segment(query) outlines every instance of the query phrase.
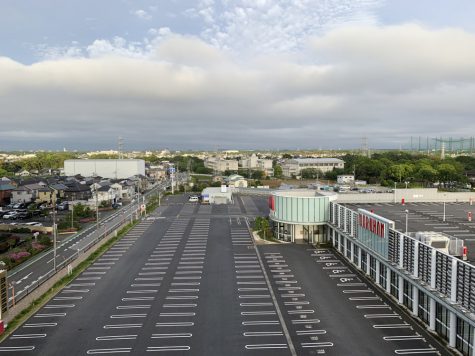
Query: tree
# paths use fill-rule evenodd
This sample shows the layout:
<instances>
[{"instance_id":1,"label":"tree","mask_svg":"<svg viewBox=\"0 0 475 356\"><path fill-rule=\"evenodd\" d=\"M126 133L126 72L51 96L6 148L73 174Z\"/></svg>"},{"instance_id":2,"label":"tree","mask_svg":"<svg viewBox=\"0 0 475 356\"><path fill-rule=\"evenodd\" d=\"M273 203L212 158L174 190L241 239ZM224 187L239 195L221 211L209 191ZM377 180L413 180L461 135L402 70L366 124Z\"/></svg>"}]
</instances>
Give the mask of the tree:
<instances>
[{"instance_id":1,"label":"tree","mask_svg":"<svg viewBox=\"0 0 475 356\"><path fill-rule=\"evenodd\" d=\"M321 178L323 177L323 173L319 170L314 168L307 168L302 170L301 170L300 174L303 180L304 179L314 179Z\"/></svg>"},{"instance_id":2,"label":"tree","mask_svg":"<svg viewBox=\"0 0 475 356\"><path fill-rule=\"evenodd\" d=\"M275 165L274 170L274 176L277 178L281 178L283 175L283 171L281 166L279 165Z\"/></svg>"},{"instance_id":3,"label":"tree","mask_svg":"<svg viewBox=\"0 0 475 356\"><path fill-rule=\"evenodd\" d=\"M426 184L435 182L437 180L438 172L438 171L431 166L426 164L422 164L415 175L417 179L418 179L425 183L425 186Z\"/></svg>"},{"instance_id":4,"label":"tree","mask_svg":"<svg viewBox=\"0 0 475 356\"><path fill-rule=\"evenodd\" d=\"M412 174L414 168L412 165L408 164L395 164L391 166L390 166L388 170L388 175L395 180L399 182L401 182L407 178Z\"/></svg>"},{"instance_id":5,"label":"tree","mask_svg":"<svg viewBox=\"0 0 475 356\"><path fill-rule=\"evenodd\" d=\"M453 165L447 163L443 163L438 166L437 169L439 180L445 184L449 183L450 182L456 181L458 177L457 171Z\"/></svg>"},{"instance_id":6,"label":"tree","mask_svg":"<svg viewBox=\"0 0 475 356\"><path fill-rule=\"evenodd\" d=\"M265 176L265 172L258 170L251 172L251 178L256 180L260 180L264 178Z\"/></svg>"},{"instance_id":7,"label":"tree","mask_svg":"<svg viewBox=\"0 0 475 356\"><path fill-rule=\"evenodd\" d=\"M291 155L286 153L282 155L282 158L285 159L291 159L294 157Z\"/></svg>"}]
</instances>

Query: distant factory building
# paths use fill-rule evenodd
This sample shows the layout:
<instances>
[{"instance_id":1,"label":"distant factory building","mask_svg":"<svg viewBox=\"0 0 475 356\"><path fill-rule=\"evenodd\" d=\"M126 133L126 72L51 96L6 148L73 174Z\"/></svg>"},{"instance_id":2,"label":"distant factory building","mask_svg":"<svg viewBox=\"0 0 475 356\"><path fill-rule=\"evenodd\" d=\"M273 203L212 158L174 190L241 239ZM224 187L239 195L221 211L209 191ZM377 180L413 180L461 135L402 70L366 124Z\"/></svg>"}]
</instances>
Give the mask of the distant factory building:
<instances>
[{"instance_id":1,"label":"distant factory building","mask_svg":"<svg viewBox=\"0 0 475 356\"><path fill-rule=\"evenodd\" d=\"M101 176L99 177L114 179L123 179L138 175L145 175L145 161L140 159L73 159L64 161L64 174L67 176L74 176L79 174L84 177Z\"/></svg>"},{"instance_id":2,"label":"distant factory building","mask_svg":"<svg viewBox=\"0 0 475 356\"><path fill-rule=\"evenodd\" d=\"M226 160L221 158L213 157L209 157L211 158L207 158L204 162L205 167L208 168L212 169L213 171L218 173L228 171L238 171L238 161L236 160Z\"/></svg>"},{"instance_id":3,"label":"distant factory building","mask_svg":"<svg viewBox=\"0 0 475 356\"><path fill-rule=\"evenodd\" d=\"M323 173L331 171L335 168L344 168L344 161L340 159L334 158L299 158L295 159L290 159L285 161L282 166L283 175L287 177L300 176L302 170L307 169L315 169L319 170Z\"/></svg>"}]
</instances>

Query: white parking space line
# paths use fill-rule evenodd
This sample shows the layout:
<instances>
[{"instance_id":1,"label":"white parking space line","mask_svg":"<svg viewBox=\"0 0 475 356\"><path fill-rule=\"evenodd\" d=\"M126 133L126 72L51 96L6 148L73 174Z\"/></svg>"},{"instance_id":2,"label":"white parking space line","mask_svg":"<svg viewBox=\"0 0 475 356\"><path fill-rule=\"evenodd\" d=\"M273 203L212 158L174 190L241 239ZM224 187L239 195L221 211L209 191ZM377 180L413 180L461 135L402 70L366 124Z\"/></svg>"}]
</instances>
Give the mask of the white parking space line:
<instances>
[{"instance_id":1,"label":"white parking space line","mask_svg":"<svg viewBox=\"0 0 475 356\"><path fill-rule=\"evenodd\" d=\"M98 341L102 341L127 340L135 340L137 337L137 335L116 335L112 336L102 336L96 337L97 342Z\"/></svg>"},{"instance_id":2,"label":"white parking space line","mask_svg":"<svg viewBox=\"0 0 475 356\"><path fill-rule=\"evenodd\" d=\"M12 340L19 339L28 339L45 338L46 336L47 335L43 333L41 334L14 334L10 336L11 341Z\"/></svg>"},{"instance_id":3,"label":"white parking space line","mask_svg":"<svg viewBox=\"0 0 475 356\"><path fill-rule=\"evenodd\" d=\"M249 337L264 336L283 336L283 332L281 331L263 331L261 332L245 332L244 331L243 336Z\"/></svg>"},{"instance_id":4,"label":"white parking space line","mask_svg":"<svg viewBox=\"0 0 475 356\"><path fill-rule=\"evenodd\" d=\"M0 347L0 352L14 352L29 351L33 351L35 348L35 346L21 346L17 347Z\"/></svg>"},{"instance_id":5,"label":"white parking space line","mask_svg":"<svg viewBox=\"0 0 475 356\"><path fill-rule=\"evenodd\" d=\"M120 329L135 328L139 328L143 327L143 324L139 323L135 324L112 324L104 325L103 328L106 329Z\"/></svg>"},{"instance_id":6,"label":"white parking space line","mask_svg":"<svg viewBox=\"0 0 475 356\"><path fill-rule=\"evenodd\" d=\"M185 322L160 322L155 324L157 328L158 327L177 327L190 326L194 326L194 322L190 322L189 321Z\"/></svg>"},{"instance_id":7,"label":"white parking space line","mask_svg":"<svg viewBox=\"0 0 475 356\"><path fill-rule=\"evenodd\" d=\"M30 328L41 327L39 328L46 327L53 327L58 325L59 324L55 322L52 322L48 323L28 323L23 325L24 328Z\"/></svg>"},{"instance_id":8,"label":"white parking space line","mask_svg":"<svg viewBox=\"0 0 475 356\"><path fill-rule=\"evenodd\" d=\"M301 343L301 346L304 348L317 348L328 347L332 347L334 344L331 342L314 342L312 343Z\"/></svg>"},{"instance_id":9,"label":"white parking space line","mask_svg":"<svg viewBox=\"0 0 475 356\"><path fill-rule=\"evenodd\" d=\"M416 340L424 340L425 342L425 338L418 334L414 335L410 335L394 336L386 336L382 338L386 341L397 341Z\"/></svg>"},{"instance_id":10,"label":"white parking space line","mask_svg":"<svg viewBox=\"0 0 475 356\"><path fill-rule=\"evenodd\" d=\"M325 330L298 330L297 329L296 334L300 336L315 335L322 335L327 333L327 331Z\"/></svg>"},{"instance_id":11,"label":"white parking space line","mask_svg":"<svg viewBox=\"0 0 475 356\"><path fill-rule=\"evenodd\" d=\"M439 354L438 350L437 350L434 348L426 348L422 349L403 349L395 350L395 354L400 355L419 354Z\"/></svg>"},{"instance_id":12,"label":"white parking space line","mask_svg":"<svg viewBox=\"0 0 475 356\"><path fill-rule=\"evenodd\" d=\"M87 354L99 354L118 353L130 353L132 350L132 348L109 348L107 349L92 349L87 351Z\"/></svg>"},{"instance_id":13,"label":"white parking space line","mask_svg":"<svg viewBox=\"0 0 475 356\"><path fill-rule=\"evenodd\" d=\"M192 337L192 333L170 333L166 334L152 334L151 338L153 339L172 338L188 338Z\"/></svg>"},{"instance_id":14,"label":"white parking space line","mask_svg":"<svg viewBox=\"0 0 475 356\"><path fill-rule=\"evenodd\" d=\"M289 345L285 344L247 344L249 345L245 345L245 347L247 350L266 349L287 349Z\"/></svg>"},{"instance_id":15,"label":"white parking space line","mask_svg":"<svg viewBox=\"0 0 475 356\"><path fill-rule=\"evenodd\" d=\"M33 317L37 318L50 317L62 317L66 316L66 313L38 313L33 316Z\"/></svg>"},{"instance_id":16,"label":"white parking space line","mask_svg":"<svg viewBox=\"0 0 475 356\"><path fill-rule=\"evenodd\" d=\"M396 318L401 319L403 318L399 315L394 313L392 314L366 314L363 316L367 319L385 318Z\"/></svg>"},{"instance_id":17,"label":"white parking space line","mask_svg":"<svg viewBox=\"0 0 475 356\"><path fill-rule=\"evenodd\" d=\"M188 351L191 349L190 346L184 345L182 346L153 346L147 347L146 351L149 352L159 352L178 351Z\"/></svg>"},{"instance_id":18,"label":"white parking space line","mask_svg":"<svg viewBox=\"0 0 475 356\"><path fill-rule=\"evenodd\" d=\"M412 329L412 327L411 325L406 323L401 323L403 324L385 324L373 325L373 328L378 329L393 329L391 328L397 329L404 328L408 328Z\"/></svg>"}]
</instances>

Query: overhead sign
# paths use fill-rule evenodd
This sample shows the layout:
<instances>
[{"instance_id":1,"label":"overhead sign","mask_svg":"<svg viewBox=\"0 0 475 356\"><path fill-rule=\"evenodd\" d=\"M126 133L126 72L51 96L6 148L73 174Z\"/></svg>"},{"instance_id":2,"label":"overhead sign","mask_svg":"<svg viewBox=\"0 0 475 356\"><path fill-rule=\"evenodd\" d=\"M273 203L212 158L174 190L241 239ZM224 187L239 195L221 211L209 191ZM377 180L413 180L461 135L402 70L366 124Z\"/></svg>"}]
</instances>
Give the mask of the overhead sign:
<instances>
[{"instance_id":1,"label":"overhead sign","mask_svg":"<svg viewBox=\"0 0 475 356\"><path fill-rule=\"evenodd\" d=\"M369 248L383 257L388 258L388 247L389 229L394 229L394 222L364 209L358 209L358 230L357 239Z\"/></svg>"},{"instance_id":2,"label":"overhead sign","mask_svg":"<svg viewBox=\"0 0 475 356\"><path fill-rule=\"evenodd\" d=\"M172 174L175 173L176 170L175 167L170 167L168 170L170 171L168 172Z\"/></svg>"}]
</instances>

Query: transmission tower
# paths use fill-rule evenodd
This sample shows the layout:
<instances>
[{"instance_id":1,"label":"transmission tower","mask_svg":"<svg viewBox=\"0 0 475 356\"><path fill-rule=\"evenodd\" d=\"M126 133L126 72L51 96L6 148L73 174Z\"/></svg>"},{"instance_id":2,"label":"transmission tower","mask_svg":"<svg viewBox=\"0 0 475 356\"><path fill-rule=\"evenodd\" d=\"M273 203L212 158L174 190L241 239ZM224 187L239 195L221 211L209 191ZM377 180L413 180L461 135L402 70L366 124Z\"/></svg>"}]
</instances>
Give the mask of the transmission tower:
<instances>
[{"instance_id":1,"label":"transmission tower","mask_svg":"<svg viewBox=\"0 0 475 356\"><path fill-rule=\"evenodd\" d=\"M122 137L120 135L118 138L118 159L123 159L123 144L124 142Z\"/></svg>"}]
</instances>

